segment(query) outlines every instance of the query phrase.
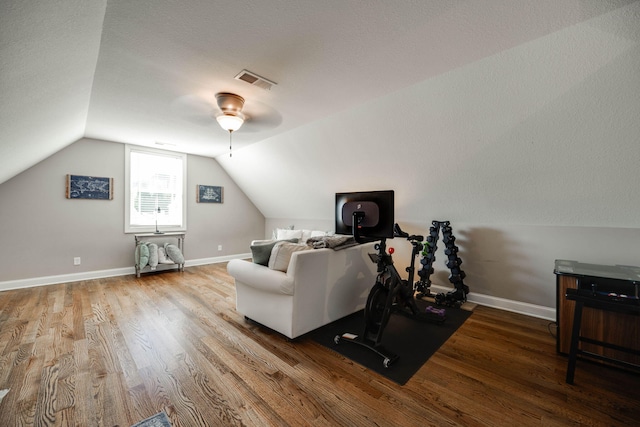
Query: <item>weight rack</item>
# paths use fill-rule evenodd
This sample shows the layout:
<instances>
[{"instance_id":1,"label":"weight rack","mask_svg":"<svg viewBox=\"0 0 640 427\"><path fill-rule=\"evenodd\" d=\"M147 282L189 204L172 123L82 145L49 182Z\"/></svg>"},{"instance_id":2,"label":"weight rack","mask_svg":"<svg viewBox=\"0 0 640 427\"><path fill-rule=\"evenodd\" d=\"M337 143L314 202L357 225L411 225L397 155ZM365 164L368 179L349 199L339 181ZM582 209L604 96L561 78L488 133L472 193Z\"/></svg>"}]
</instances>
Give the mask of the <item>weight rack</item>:
<instances>
[{"instance_id":1,"label":"weight rack","mask_svg":"<svg viewBox=\"0 0 640 427\"><path fill-rule=\"evenodd\" d=\"M466 301L466 296L469 292L469 287L464 284L465 273L460 267L462 260L458 256L458 248L455 244L456 239L452 232L452 228L449 221L433 221L428 234L420 262L424 266L418 273L420 280L414 284L414 288L418 292L417 297L433 297L437 305L454 306L459 306ZM446 264L450 271L449 280L454 285L454 290L447 293L432 294L430 290L431 284L430 276L434 272L433 263L436 258L435 254L440 233L442 233L442 241L445 246L445 254L448 258Z\"/></svg>"}]
</instances>

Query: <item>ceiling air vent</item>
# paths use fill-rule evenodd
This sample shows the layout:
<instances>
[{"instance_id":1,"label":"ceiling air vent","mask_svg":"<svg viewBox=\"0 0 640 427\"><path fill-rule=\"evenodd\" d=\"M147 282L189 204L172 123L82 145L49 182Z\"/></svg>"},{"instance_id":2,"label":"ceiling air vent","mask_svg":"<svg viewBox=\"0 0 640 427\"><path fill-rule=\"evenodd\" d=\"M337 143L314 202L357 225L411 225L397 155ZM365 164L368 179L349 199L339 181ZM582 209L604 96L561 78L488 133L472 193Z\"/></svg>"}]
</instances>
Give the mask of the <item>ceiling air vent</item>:
<instances>
[{"instance_id":1,"label":"ceiling air vent","mask_svg":"<svg viewBox=\"0 0 640 427\"><path fill-rule=\"evenodd\" d=\"M270 90L273 85L276 85L276 83L269 80L249 71L245 69L243 70L235 76L235 79L243 81L266 90Z\"/></svg>"}]
</instances>

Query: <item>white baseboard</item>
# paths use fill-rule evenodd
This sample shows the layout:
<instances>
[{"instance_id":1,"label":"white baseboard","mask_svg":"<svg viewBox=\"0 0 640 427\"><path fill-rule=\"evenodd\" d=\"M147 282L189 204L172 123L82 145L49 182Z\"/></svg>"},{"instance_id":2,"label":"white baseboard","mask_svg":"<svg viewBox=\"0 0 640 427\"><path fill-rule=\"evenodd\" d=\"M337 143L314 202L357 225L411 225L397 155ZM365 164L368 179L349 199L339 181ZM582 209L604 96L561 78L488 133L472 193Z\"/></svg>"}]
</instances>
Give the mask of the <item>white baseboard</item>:
<instances>
[{"instance_id":1,"label":"white baseboard","mask_svg":"<svg viewBox=\"0 0 640 427\"><path fill-rule=\"evenodd\" d=\"M79 281L136 274L134 266L122 268L76 273L0 282L0 291ZM556 321L556 309L487 295L470 292L468 296L468 301L481 305L552 321ZM235 259L247 259L252 257L250 253L190 260L185 261L185 267L204 265L225 262ZM452 289L432 284L431 289L434 293L450 291Z\"/></svg>"},{"instance_id":2,"label":"white baseboard","mask_svg":"<svg viewBox=\"0 0 640 427\"><path fill-rule=\"evenodd\" d=\"M18 289L63 283L64 283L118 276L131 274L131 275L135 274L135 267L129 267L105 270L93 271L74 273L52 276L48 276L0 282L0 291Z\"/></svg>"},{"instance_id":3,"label":"white baseboard","mask_svg":"<svg viewBox=\"0 0 640 427\"><path fill-rule=\"evenodd\" d=\"M553 308L522 302L481 294L470 292L467 296L468 301L481 305L530 316L552 321L556 321L556 310ZM433 293L443 292L445 293L453 289L436 285L432 285L431 289Z\"/></svg>"},{"instance_id":4,"label":"white baseboard","mask_svg":"<svg viewBox=\"0 0 640 427\"><path fill-rule=\"evenodd\" d=\"M39 277L26 279L13 280L0 282L0 291L26 288L87 280L135 274L135 268L133 266L121 268L74 273L60 275ZM251 253L233 255L193 260L185 260L185 267L224 262L237 258L242 259L251 258Z\"/></svg>"}]
</instances>

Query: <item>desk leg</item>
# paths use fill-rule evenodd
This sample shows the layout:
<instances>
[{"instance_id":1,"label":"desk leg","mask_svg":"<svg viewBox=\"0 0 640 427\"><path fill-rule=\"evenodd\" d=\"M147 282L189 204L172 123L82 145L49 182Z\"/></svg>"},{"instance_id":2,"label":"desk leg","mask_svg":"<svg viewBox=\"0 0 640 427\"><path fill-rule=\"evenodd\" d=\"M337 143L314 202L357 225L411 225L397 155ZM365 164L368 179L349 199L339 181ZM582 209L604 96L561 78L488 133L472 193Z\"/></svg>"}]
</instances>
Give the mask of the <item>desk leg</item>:
<instances>
[{"instance_id":1,"label":"desk leg","mask_svg":"<svg viewBox=\"0 0 640 427\"><path fill-rule=\"evenodd\" d=\"M584 303L582 302L576 302L574 316L571 338L568 366L566 376L566 382L573 385L578 349L580 332L581 326L582 314Z\"/></svg>"},{"instance_id":2,"label":"desk leg","mask_svg":"<svg viewBox=\"0 0 640 427\"><path fill-rule=\"evenodd\" d=\"M181 253L182 253L184 259L184 235L178 238L179 248ZM184 272L184 263L180 264L179 265L179 270L180 272Z\"/></svg>"}]
</instances>

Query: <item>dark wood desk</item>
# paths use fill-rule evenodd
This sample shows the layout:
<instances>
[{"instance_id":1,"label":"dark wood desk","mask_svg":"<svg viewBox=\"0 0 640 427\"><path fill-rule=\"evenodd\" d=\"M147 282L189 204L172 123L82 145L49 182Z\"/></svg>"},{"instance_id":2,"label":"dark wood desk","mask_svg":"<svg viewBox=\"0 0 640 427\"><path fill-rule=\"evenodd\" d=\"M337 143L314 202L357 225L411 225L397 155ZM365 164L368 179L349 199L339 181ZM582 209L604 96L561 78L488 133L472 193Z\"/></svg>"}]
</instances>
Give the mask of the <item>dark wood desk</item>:
<instances>
[{"instance_id":1,"label":"dark wood desk","mask_svg":"<svg viewBox=\"0 0 640 427\"><path fill-rule=\"evenodd\" d=\"M607 293L611 292L636 297L640 291L640 267L624 266L612 266L580 263L575 261L557 260L555 264L557 309L557 352L569 355L571 344L571 335L575 313L576 301L566 298L568 289L583 289ZM618 312L586 305L582 311L581 322L581 336L587 339L607 343L624 348L640 351L640 315L627 312ZM640 355L626 352L613 348L605 348L585 341L580 344L582 350L640 366Z\"/></svg>"}]
</instances>

